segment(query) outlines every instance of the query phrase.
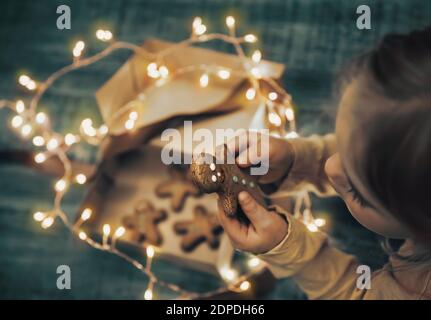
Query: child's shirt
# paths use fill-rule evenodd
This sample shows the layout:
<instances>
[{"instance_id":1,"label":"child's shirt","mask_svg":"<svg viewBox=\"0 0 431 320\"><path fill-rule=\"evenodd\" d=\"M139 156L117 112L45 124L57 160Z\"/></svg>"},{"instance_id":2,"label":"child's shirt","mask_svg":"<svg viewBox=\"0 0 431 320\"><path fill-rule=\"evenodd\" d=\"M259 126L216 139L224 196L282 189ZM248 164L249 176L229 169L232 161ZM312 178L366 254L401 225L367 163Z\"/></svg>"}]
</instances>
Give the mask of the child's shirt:
<instances>
[{"instance_id":1,"label":"child's shirt","mask_svg":"<svg viewBox=\"0 0 431 320\"><path fill-rule=\"evenodd\" d=\"M372 273L369 290L365 284L362 269L354 256L342 252L330 245L326 234L319 232L312 233L299 221L279 207L275 207L278 212L285 215L289 223L289 230L287 236L274 248L268 252L258 256L264 261L268 263L268 267L276 277L292 277L302 290L307 294L310 299L431 299L431 263L413 263L396 256L390 257L389 262L381 269ZM282 184L280 190L291 190L308 184L318 193L326 195L335 193L329 184L323 168L327 158L336 151L335 139L334 135L327 135L323 137L315 136L293 140L296 156L299 161L295 161L287 179ZM415 253L415 247L411 241L406 241L398 253L402 256L407 256Z\"/></svg>"}]
</instances>

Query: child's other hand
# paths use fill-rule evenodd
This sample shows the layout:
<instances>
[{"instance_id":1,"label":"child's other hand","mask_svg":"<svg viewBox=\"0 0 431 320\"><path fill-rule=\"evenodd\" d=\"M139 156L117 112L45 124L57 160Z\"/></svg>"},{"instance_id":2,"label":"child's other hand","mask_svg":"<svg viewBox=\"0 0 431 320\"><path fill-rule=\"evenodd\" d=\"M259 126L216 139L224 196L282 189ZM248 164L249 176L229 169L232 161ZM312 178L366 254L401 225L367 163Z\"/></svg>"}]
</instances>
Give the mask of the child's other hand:
<instances>
[{"instance_id":1,"label":"child's other hand","mask_svg":"<svg viewBox=\"0 0 431 320\"><path fill-rule=\"evenodd\" d=\"M292 165L295 157L295 153L291 143L287 140L265 135L259 132L245 131L245 130L228 141L227 146L230 152L237 154L236 161L239 166L245 168L249 167L256 163L264 154L268 155L269 165L268 172L260 177L259 178L259 182L265 184L277 182L279 179L283 178Z\"/></svg>"},{"instance_id":2,"label":"child's other hand","mask_svg":"<svg viewBox=\"0 0 431 320\"><path fill-rule=\"evenodd\" d=\"M280 243L288 233L288 225L286 220L276 212L267 210L256 202L248 193L243 191L239 194L238 199L241 206L244 212L250 220L250 225L241 224L238 220L227 217L219 204L219 220L230 239L234 247L238 249L254 253L263 253L272 249Z\"/></svg>"}]
</instances>

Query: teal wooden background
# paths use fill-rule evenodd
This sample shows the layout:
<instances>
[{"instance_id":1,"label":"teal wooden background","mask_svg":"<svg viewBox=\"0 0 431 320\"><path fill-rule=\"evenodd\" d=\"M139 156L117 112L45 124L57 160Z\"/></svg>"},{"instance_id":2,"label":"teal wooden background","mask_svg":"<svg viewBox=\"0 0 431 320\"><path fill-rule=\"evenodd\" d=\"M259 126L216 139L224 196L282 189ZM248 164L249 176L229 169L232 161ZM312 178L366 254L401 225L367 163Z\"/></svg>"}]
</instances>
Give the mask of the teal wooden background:
<instances>
[{"instance_id":1,"label":"teal wooden background","mask_svg":"<svg viewBox=\"0 0 431 320\"><path fill-rule=\"evenodd\" d=\"M244 0L240 1L202 0L110 0L66 1L2 0L0 4L0 97L12 98L20 96L29 97L15 85L18 73L27 72L36 79L42 79L55 70L70 62L72 44L78 39L85 39L89 53L96 52L105 46L94 39L94 31L100 27L109 27L118 38L139 43L152 36L176 42L188 36L192 19L196 14L204 18L210 30L219 31L224 30L224 17L230 13L237 17L241 32L253 31L263 40L258 44L266 58L286 64L287 68L283 81L297 102L300 133L332 131L332 116L335 110L332 96L334 77L346 61L372 46L387 32L403 32L423 27L431 22L431 2L414 0L351 0ZM117 258L91 249L72 238L60 224L45 232L32 219L32 211L49 208L52 200L52 182L50 178L15 164L2 164L0 168L0 298L47 299L141 299L147 280L130 266ZM119 53L88 69L74 73L61 81L50 90L41 105L55 120L56 129L63 132L76 130L81 119L87 116L99 119L93 93L128 57L128 53ZM385 261L376 237L358 225L349 215L339 199L315 200L315 208L330 213L332 235L335 242L344 250L357 254L361 261L377 268ZM158 275L191 289L204 291L219 285L216 280L189 270L175 267L167 263L160 262L155 265ZM5 110L0 110L0 149L26 149L31 148L11 134L6 124L11 115ZM267 298L284 299L295 299L304 297L289 280L282 280ZM360 31L356 29L356 7L360 4L369 4L372 11L372 30ZM61 291L56 288L56 266L66 264L72 268L72 291ZM72 12L72 29L65 31L56 30L56 7L61 4L70 5ZM72 190L65 202L65 209L72 215L83 195L83 189ZM80 148L73 154L77 158L89 161L94 160L94 149ZM231 51L226 45L212 44L220 50ZM171 298L170 293L162 290L158 297Z\"/></svg>"}]
</instances>

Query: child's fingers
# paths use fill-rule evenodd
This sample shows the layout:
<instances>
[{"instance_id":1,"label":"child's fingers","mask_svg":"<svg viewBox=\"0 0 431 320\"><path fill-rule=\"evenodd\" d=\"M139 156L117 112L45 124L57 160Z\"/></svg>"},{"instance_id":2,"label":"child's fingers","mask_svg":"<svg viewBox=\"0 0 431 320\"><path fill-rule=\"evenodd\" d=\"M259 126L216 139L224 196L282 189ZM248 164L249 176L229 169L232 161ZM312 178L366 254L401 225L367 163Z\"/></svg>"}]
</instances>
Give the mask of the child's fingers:
<instances>
[{"instance_id":1,"label":"child's fingers","mask_svg":"<svg viewBox=\"0 0 431 320\"><path fill-rule=\"evenodd\" d=\"M234 244L240 244L244 242L244 232L243 227L239 221L235 219L232 219L226 216L225 212L223 211L222 207L219 202L219 221L225 231L228 235L231 240Z\"/></svg>"},{"instance_id":2,"label":"child's fingers","mask_svg":"<svg viewBox=\"0 0 431 320\"><path fill-rule=\"evenodd\" d=\"M263 156L263 147L260 151L259 149L258 151L257 144L252 143L254 144L250 144L248 148L240 153L236 159L236 162L239 166L244 168L252 166L261 163L263 159L262 154Z\"/></svg>"},{"instance_id":3,"label":"child's fingers","mask_svg":"<svg viewBox=\"0 0 431 320\"><path fill-rule=\"evenodd\" d=\"M256 202L256 201L248 192L243 191L239 193L238 198L240 204L244 212L249 219L253 226L258 229L264 219L268 217L266 209Z\"/></svg>"},{"instance_id":4,"label":"child's fingers","mask_svg":"<svg viewBox=\"0 0 431 320\"><path fill-rule=\"evenodd\" d=\"M230 139L229 140L226 144L228 149L230 153L236 154L241 152L248 147L248 142L249 144L248 137L248 132L245 130L241 130L236 136Z\"/></svg>"},{"instance_id":5,"label":"child's fingers","mask_svg":"<svg viewBox=\"0 0 431 320\"><path fill-rule=\"evenodd\" d=\"M259 143L260 139L259 138L259 133L255 131L248 131L246 134L238 138L239 139L238 144L239 145L238 152L239 154L236 159L236 163L241 167L247 167L258 164L260 161L260 149L261 147ZM243 141L246 140L247 144Z\"/></svg>"}]
</instances>

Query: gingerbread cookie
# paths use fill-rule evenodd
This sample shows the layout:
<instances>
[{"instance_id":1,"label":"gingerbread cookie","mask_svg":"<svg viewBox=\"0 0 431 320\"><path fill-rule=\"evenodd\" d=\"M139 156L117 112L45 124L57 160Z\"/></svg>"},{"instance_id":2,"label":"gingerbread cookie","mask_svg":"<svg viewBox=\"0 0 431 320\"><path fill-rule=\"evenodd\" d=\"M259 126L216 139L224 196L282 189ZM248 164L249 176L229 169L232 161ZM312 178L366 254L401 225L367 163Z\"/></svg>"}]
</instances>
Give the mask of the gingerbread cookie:
<instances>
[{"instance_id":1,"label":"gingerbread cookie","mask_svg":"<svg viewBox=\"0 0 431 320\"><path fill-rule=\"evenodd\" d=\"M171 177L169 180L161 182L156 188L155 192L160 198L171 197L171 207L173 211L177 212L181 211L188 196L198 196L202 194L199 189L191 180L187 178L187 174L186 170L181 169L177 167L170 167L169 172Z\"/></svg>"},{"instance_id":2,"label":"gingerbread cookie","mask_svg":"<svg viewBox=\"0 0 431 320\"><path fill-rule=\"evenodd\" d=\"M227 164L228 154L228 150L225 144L222 153L223 159L221 159L222 164L216 164L217 158L211 155L203 153L194 157L190 169L190 175L195 184L206 193L216 193L219 195L222 207L227 216L237 218L239 221L247 224L249 221L238 203L238 194L242 191L247 191L257 202L263 206L267 205L262 191L258 185L257 177L249 175L245 170L240 168L235 164Z\"/></svg>"},{"instance_id":3,"label":"gingerbread cookie","mask_svg":"<svg viewBox=\"0 0 431 320\"><path fill-rule=\"evenodd\" d=\"M123 223L126 228L131 230L133 235L132 240L140 243L144 241L154 245L160 245L162 242L162 236L158 228L157 224L163 220L166 219L167 215L166 211L162 210L158 210L148 201L144 199L140 201L136 207L133 215L127 216L123 219Z\"/></svg>"},{"instance_id":4,"label":"gingerbread cookie","mask_svg":"<svg viewBox=\"0 0 431 320\"><path fill-rule=\"evenodd\" d=\"M207 242L211 249L216 249L219 245L219 234L223 231L215 215L208 212L205 207L199 205L194 208L194 219L186 221L178 222L174 225L174 231L178 234L184 235L181 242L181 247L184 251L189 252L195 249L200 243Z\"/></svg>"}]
</instances>

